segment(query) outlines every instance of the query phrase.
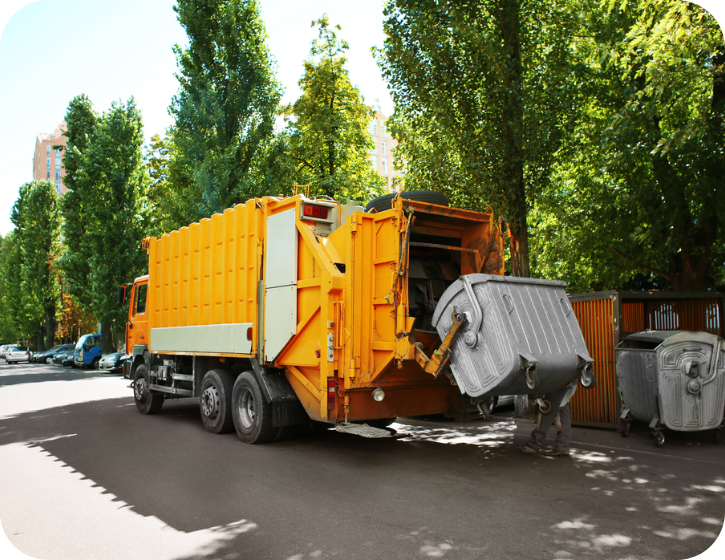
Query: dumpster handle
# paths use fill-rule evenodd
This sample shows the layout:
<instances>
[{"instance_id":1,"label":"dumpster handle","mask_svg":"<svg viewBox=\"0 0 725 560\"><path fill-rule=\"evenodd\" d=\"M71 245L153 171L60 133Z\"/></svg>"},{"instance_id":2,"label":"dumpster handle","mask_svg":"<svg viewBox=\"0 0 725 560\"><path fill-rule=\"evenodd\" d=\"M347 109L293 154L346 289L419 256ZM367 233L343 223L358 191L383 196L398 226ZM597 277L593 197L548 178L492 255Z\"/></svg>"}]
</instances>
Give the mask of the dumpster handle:
<instances>
[{"instance_id":1,"label":"dumpster handle","mask_svg":"<svg viewBox=\"0 0 725 560\"><path fill-rule=\"evenodd\" d=\"M479 330L480 330L483 318L483 314L475 295L473 288L466 276L461 276L460 280L472 305L474 318L470 329L468 329L464 336L465 343L470 347L476 348L478 344Z\"/></svg>"},{"instance_id":2,"label":"dumpster handle","mask_svg":"<svg viewBox=\"0 0 725 560\"><path fill-rule=\"evenodd\" d=\"M719 339L714 346L713 355L711 359L710 370L710 376L701 382L701 387L713 381L717 376L717 370L719 366L719 359L722 348L723 339Z\"/></svg>"}]
</instances>

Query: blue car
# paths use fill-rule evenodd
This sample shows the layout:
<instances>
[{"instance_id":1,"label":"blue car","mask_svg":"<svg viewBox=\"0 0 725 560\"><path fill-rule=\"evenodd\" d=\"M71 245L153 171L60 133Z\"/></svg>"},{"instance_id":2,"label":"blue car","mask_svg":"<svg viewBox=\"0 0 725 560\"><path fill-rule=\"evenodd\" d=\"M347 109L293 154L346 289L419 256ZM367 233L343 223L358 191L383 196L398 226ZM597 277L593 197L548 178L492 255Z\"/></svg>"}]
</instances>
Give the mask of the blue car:
<instances>
[{"instance_id":1,"label":"blue car","mask_svg":"<svg viewBox=\"0 0 725 560\"><path fill-rule=\"evenodd\" d=\"M97 367L101 357L101 334L87 334L80 337L75 347L74 360L74 367L83 367L87 369L93 369Z\"/></svg>"}]
</instances>

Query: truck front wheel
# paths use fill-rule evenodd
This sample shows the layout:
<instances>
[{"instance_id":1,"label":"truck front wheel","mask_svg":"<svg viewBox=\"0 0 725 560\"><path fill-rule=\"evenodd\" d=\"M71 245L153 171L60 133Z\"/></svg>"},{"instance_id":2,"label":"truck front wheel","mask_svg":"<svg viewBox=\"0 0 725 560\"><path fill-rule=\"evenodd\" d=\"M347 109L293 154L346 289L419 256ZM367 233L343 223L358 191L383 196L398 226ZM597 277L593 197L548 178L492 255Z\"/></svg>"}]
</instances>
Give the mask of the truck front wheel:
<instances>
[{"instance_id":1,"label":"truck front wheel","mask_svg":"<svg viewBox=\"0 0 725 560\"><path fill-rule=\"evenodd\" d=\"M207 431L218 434L230 432L233 428L231 409L232 390L234 383L234 378L230 372L222 369L217 369L206 372L201 385L200 408L202 420Z\"/></svg>"},{"instance_id":2,"label":"truck front wheel","mask_svg":"<svg viewBox=\"0 0 725 560\"><path fill-rule=\"evenodd\" d=\"M147 369L145 365L139 365L136 370L134 377L134 400L139 411L143 414L155 414L159 412L163 404L164 399L163 395L152 393L149 388L149 377Z\"/></svg>"},{"instance_id":3,"label":"truck front wheel","mask_svg":"<svg viewBox=\"0 0 725 560\"><path fill-rule=\"evenodd\" d=\"M234 384L232 394L232 410L233 422L239 439L246 443L262 443L270 441L275 437L277 430L273 425L272 410L272 405L265 400L257 380L251 371L245 371L238 376Z\"/></svg>"}]
</instances>

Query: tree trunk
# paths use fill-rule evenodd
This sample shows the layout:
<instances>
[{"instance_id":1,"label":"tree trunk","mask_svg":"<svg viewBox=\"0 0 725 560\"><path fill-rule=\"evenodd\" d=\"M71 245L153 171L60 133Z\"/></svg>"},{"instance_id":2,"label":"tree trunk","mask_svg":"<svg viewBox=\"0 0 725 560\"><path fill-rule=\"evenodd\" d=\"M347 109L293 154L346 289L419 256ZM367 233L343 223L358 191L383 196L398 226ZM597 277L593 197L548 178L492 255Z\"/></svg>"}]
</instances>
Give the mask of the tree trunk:
<instances>
[{"instance_id":1,"label":"tree trunk","mask_svg":"<svg viewBox=\"0 0 725 560\"><path fill-rule=\"evenodd\" d=\"M102 323L101 337L102 349L102 354L107 354L115 352L115 348L113 342L113 338L111 326L111 323Z\"/></svg>"},{"instance_id":2,"label":"tree trunk","mask_svg":"<svg viewBox=\"0 0 725 560\"><path fill-rule=\"evenodd\" d=\"M45 348L48 349L52 348L54 346L55 336L56 323L55 318L55 305L51 305L45 308Z\"/></svg>"}]
</instances>

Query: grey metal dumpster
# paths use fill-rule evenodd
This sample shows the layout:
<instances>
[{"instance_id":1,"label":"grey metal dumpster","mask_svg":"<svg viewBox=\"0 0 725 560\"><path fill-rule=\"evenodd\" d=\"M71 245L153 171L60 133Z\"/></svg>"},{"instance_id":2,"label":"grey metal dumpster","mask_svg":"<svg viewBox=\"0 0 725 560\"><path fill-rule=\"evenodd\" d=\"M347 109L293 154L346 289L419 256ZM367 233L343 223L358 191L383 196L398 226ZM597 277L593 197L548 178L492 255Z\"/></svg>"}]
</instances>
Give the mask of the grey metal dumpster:
<instances>
[{"instance_id":1,"label":"grey metal dumpster","mask_svg":"<svg viewBox=\"0 0 725 560\"><path fill-rule=\"evenodd\" d=\"M705 332L677 331L646 331L626 336L615 349L616 370L622 405L622 436L627 437L632 420L646 422L652 428L656 446L664 445L664 427L677 431L691 431L714 430L716 442L720 438L725 407L725 346L721 338Z\"/></svg>"},{"instance_id":2,"label":"grey metal dumpster","mask_svg":"<svg viewBox=\"0 0 725 560\"><path fill-rule=\"evenodd\" d=\"M564 291L565 282L479 274L471 274L459 278L444 292L435 310L432 322L442 340L452 325L452 314L456 312L466 317L465 327L454 339L451 348L451 369L461 392L473 398L475 402L492 396L525 394L538 396L560 389L580 376L583 387L593 388L595 379L591 369L592 360L589 354L577 320Z\"/></svg>"}]
</instances>

